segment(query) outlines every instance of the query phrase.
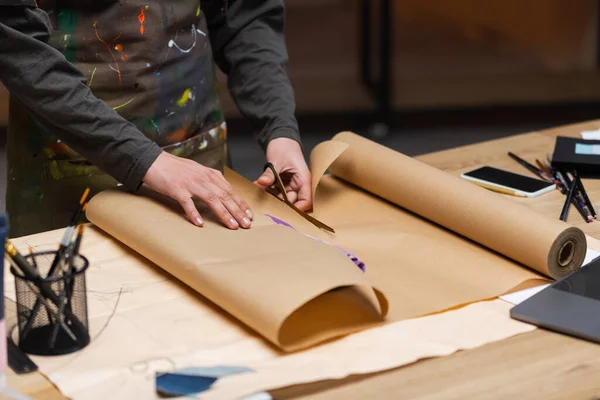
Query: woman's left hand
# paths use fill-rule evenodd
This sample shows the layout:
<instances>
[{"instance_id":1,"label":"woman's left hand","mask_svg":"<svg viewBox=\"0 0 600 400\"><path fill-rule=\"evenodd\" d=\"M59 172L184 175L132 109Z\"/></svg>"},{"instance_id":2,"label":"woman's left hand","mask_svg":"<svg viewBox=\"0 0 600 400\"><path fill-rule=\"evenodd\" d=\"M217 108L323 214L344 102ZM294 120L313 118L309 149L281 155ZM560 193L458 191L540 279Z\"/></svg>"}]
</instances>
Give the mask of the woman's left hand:
<instances>
[{"instance_id":1,"label":"woman's left hand","mask_svg":"<svg viewBox=\"0 0 600 400\"><path fill-rule=\"evenodd\" d=\"M301 210L306 211L312 209L312 200L311 175L303 155L302 149L299 143L292 139L282 137L274 139L268 143L266 154L266 160L273 165L280 176L286 189L288 200ZM274 184L274 176L271 170L267 169L254 183L266 190Z\"/></svg>"}]
</instances>

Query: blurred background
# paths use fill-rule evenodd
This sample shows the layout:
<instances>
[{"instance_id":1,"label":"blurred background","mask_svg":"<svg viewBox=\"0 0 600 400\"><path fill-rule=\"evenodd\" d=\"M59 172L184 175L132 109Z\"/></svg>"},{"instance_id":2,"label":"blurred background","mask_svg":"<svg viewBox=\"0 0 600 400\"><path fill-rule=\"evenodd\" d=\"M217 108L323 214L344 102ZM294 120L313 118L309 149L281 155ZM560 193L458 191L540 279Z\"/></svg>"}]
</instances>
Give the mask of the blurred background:
<instances>
[{"instance_id":1,"label":"blurred background","mask_svg":"<svg viewBox=\"0 0 600 400\"><path fill-rule=\"evenodd\" d=\"M600 118L600 65L599 2L595 0L485 0L287 0L287 40L290 59L289 72L296 94L298 118L307 155L314 145L343 130L352 130L409 155L414 155L577 121ZM221 76L223 101L227 116L234 169L252 180L261 173L264 157L226 91L225 77ZM8 121L7 92L0 87L0 212L4 207L5 168L4 129Z\"/></svg>"}]
</instances>

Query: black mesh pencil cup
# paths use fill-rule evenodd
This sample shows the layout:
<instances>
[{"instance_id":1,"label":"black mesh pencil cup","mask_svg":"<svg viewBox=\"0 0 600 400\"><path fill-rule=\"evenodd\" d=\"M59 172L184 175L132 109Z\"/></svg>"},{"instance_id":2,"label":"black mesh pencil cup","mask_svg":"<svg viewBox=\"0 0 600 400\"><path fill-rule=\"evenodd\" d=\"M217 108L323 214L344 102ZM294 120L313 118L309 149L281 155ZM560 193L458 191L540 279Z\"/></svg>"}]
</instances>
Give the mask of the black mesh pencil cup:
<instances>
[{"instance_id":1,"label":"black mesh pencil cup","mask_svg":"<svg viewBox=\"0 0 600 400\"><path fill-rule=\"evenodd\" d=\"M88 323L87 302L85 273L89 264L87 259L80 255L75 255L72 260L64 260L55 265L52 271L53 261L57 253L53 251L33 253L25 258L37 268L42 278L33 279L23 276L12 267L11 272L15 277L15 283L18 319L18 332L19 336L18 345L24 352L37 355L61 355L71 353L83 348L90 342Z\"/></svg>"}]
</instances>

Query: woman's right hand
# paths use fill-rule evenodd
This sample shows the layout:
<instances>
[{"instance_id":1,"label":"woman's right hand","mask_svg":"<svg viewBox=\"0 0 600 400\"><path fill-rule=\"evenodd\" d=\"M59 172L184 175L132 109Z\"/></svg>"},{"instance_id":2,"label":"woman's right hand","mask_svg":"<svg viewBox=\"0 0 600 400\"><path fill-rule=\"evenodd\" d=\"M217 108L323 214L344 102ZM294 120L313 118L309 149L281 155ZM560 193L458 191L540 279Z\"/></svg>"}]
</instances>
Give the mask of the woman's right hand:
<instances>
[{"instance_id":1,"label":"woman's right hand","mask_svg":"<svg viewBox=\"0 0 600 400\"><path fill-rule=\"evenodd\" d=\"M168 153L162 152L148 170L142 181L154 190L175 200L181 205L190 221L198 226L203 226L203 220L193 201L195 197L208 205L221 222L231 229L244 228L250 228L253 215L249 207L230 184L226 180L221 172L204 166L194 161L175 156Z\"/></svg>"}]
</instances>

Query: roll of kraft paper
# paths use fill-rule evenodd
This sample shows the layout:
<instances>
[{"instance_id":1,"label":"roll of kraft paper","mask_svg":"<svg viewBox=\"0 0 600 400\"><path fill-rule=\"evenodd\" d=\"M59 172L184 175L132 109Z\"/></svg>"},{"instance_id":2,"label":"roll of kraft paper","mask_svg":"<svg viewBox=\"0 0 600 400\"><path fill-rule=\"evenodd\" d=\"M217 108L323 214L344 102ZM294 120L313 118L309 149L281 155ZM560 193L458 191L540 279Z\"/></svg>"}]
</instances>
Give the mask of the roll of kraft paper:
<instances>
[{"instance_id":1,"label":"roll of kraft paper","mask_svg":"<svg viewBox=\"0 0 600 400\"><path fill-rule=\"evenodd\" d=\"M331 140L344 143L349 146L329 168L331 174L385 199L539 272L547 276L557 279L569 274L582 265L587 248L586 237L582 231L559 220L550 219L530 210L524 206L388 148L350 132L341 132Z\"/></svg>"}]
</instances>

